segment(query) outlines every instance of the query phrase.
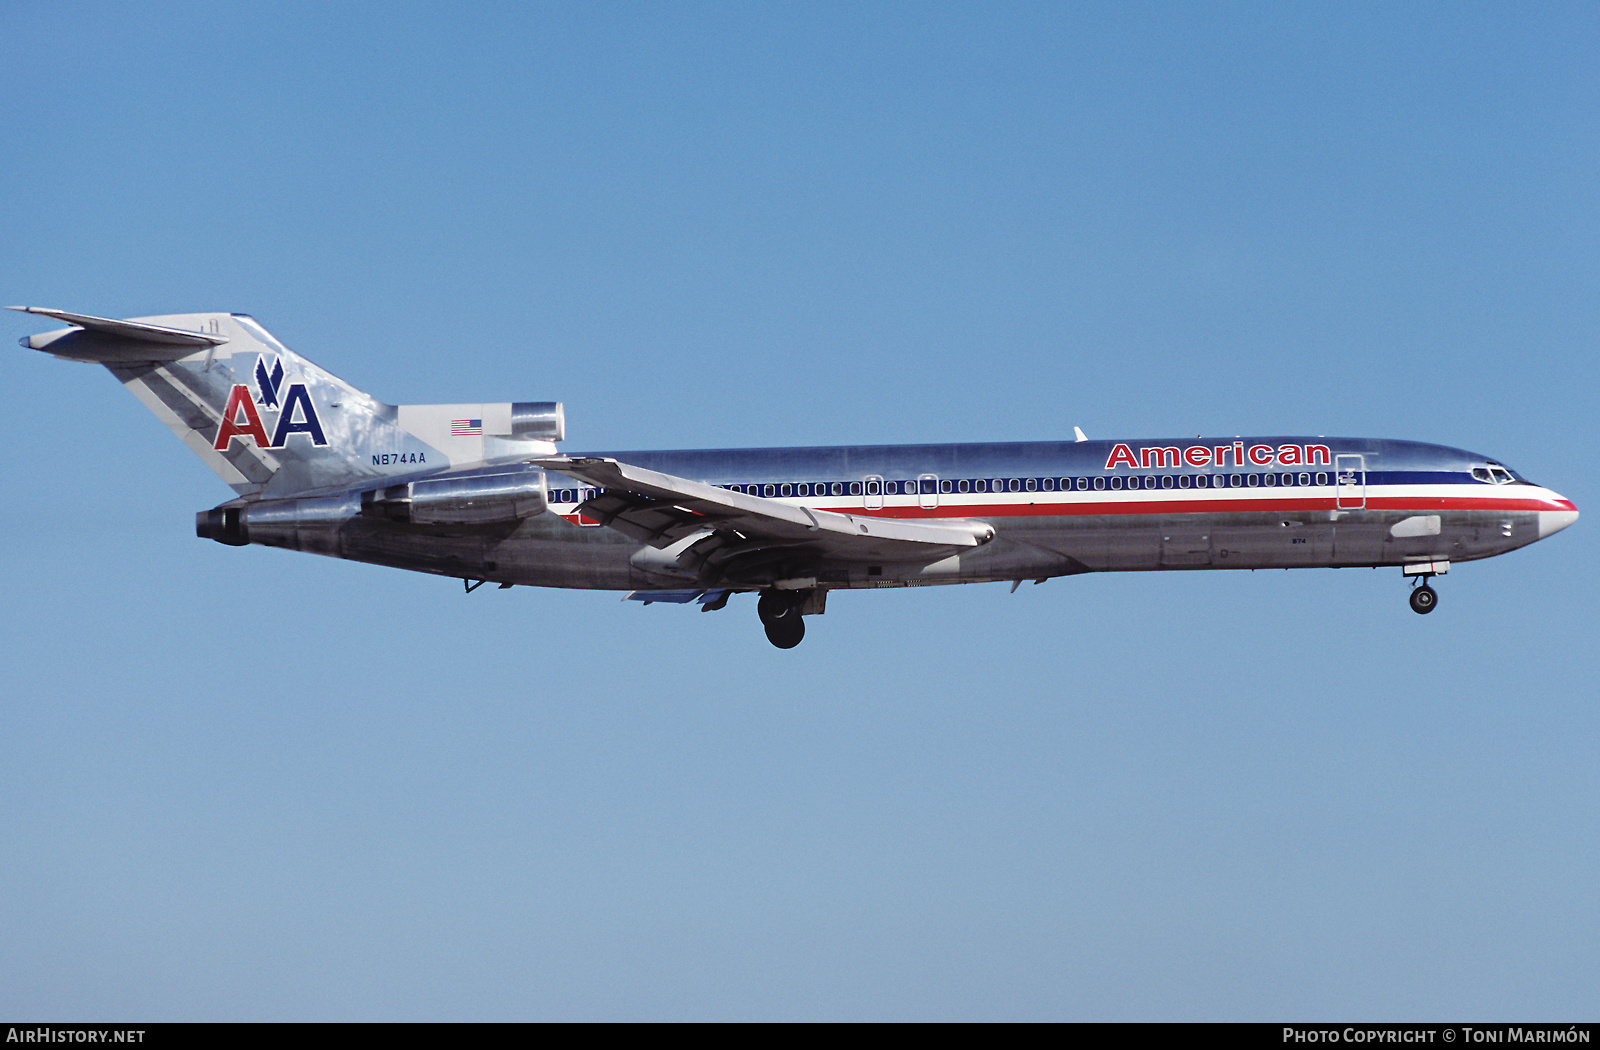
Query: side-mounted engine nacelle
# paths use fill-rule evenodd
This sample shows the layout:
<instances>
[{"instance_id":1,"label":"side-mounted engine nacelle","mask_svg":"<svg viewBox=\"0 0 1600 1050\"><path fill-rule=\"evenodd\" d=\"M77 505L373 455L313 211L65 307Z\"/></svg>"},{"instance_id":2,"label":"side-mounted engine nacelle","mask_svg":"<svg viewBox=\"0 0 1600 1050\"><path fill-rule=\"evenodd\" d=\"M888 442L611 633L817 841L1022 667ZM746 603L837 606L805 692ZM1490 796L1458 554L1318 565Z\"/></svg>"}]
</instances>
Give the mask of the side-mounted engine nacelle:
<instances>
[{"instance_id":1,"label":"side-mounted engine nacelle","mask_svg":"<svg viewBox=\"0 0 1600 1050\"><path fill-rule=\"evenodd\" d=\"M510 522L542 513L548 506L545 472L526 466L501 466L440 478L426 479L326 497L308 497L230 504L196 514L196 535L230 545L261 544L338 555L340 529L356 521L467 527Z\"/></svg>"},{"instance_id":2,"label":"side-mounted engine nacelle","mask_svg":"<svg viewBox=\"0 0 1600 1050\"><path fill-rule=\"evenodd\" d=\"M196 514L196 532L199 537L212 539L228 545L241 546L254 543L316 553L339 555L338 529L360 515L360 498L357 492L327 497L306 497L226 505Z\"/></svg>"},{"instance_id":3,"label":"side-mounted engine nacelle","mask_svg":"<svg viewBox=\"0 0 1600 1050\"><path fill-rule=\"evenodd\" d=\"M542 513L548 504L545 474L542 470L520 467L498 467L445 478L428 479L394 485L361 493L361 514L404 523L469 526L511 521Z\"/></svg>"}]
</instances>

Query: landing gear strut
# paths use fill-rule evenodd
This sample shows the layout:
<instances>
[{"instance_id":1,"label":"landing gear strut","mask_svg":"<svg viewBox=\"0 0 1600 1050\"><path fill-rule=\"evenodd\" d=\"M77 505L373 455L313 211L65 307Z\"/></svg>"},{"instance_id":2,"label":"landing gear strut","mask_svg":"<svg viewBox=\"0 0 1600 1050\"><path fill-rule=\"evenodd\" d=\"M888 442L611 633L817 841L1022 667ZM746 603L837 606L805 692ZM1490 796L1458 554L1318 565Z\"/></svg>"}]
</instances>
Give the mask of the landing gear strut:
<instances>
[{"instance_id":1,"label":"landing gear strut","mask_svg":"<svg viewBox=\"0 0 1600 1050\"><path fill-rule=\"evenodd\" d=\"M804 637L805 628L800 609L804 599L800 592L768 590L761 593L757 607L758 614L764 626L769 641L778 648L789 649L797 646Z\"/></svg>"},{"instance_id":2,"label":"landing gear strut","mask_svg":"<svg viewBox=\"0 0 1600 1050\"><path fill-rule=\"evenodd\" d=\"M1425 581L1429 578L1423 575L1424 582L1419 586L1415 586L1410 593L1409 602L1413 611L1419 614L1428 614L1436 607L1438 599L1437 593Z\"/></svg>"}]
</instances>

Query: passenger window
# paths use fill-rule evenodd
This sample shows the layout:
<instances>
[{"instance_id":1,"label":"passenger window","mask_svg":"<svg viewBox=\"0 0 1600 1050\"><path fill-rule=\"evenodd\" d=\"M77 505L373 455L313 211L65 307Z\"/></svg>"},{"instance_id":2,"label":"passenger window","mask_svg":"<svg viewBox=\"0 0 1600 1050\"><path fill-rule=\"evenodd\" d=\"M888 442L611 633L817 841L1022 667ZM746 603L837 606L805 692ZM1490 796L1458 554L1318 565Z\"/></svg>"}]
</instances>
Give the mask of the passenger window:
<instances>
[{"instance_id":1,"label":"passenger window","mask_svg":"<svg viewBox=\"0 0 1600 1050\"><path fill-rule=\"evenodd\" d=\"M960 479L957 484L957 490L961 493L967 493L969 490L969 482L965 479Z\"/></svg>"},{"instance_id":2,"label":"passenger window","mask_svg":"<svg viewBox=\"0 0 1600 1050\"><path fill-rule=\"evenodd\" d=\"M1326 486L1328 483L1328 475L1324 472L1318 472L1316 475L1316 484L1319 486Z\"/></svg>"},{"instance_id":3,"label":"passenger window","mask_svg":"<svg viewBox=\"0 0 1600 1050\"><path fill-rule=\"evenodd\" d=\"M1033 478L1028 478L1025 482L1025 490L1031 492L1037 490L1037 480Z\"/></svg>"},{"instance_id":4,"label":"passenger window","mask_svg":"<svg viewBox=\"0 0 1600 1050\"><path fill-rule=\"evenodd\" d=\"M940 491L944 493L949 493L953 491L952 484L949 480L944 480L940 482Z\"/></svg>"},{"instance_id":5,"label":"passenger window","mask_svg":"<svg viewBox=\"0 0 1600 1050\"><path fill-rule=\"evenodd\" d=\"M1105 478L1102 476L1098 476L1094 478L1093 485L1096 490L1103 490L1105 487Z\"/></svg>"},{"instance_id":6,"label":"passenger window","mask_svg":"<svg viewBox=\"0 0 1600 1050\"><path fill-rule=\"evenodd\" d=\"M1253 473L1247 476L1247 484L1251 487L1257 487L1260 483L1260 476Z\"/></svg>"},{"instance_id":7,"label":"passenger window","mask_svg":"<svg viewBox=\"0 0 1600 1050\"><path fill-rule=\"evenodd\" d=\"M861 495L861 482L852 482L850 485L850 495Z\"/></svg>"},{"instance_id":8,"label":"passenger window","mask_svg":"<svg viewBox=\"0 0 1600 1050\"><path fill-rule=\"evenodd\" d=\"M1152 489L1156 487L1157 479L1153 476L1145 476L1143 483L1143 487L1146 489Z\"/></svg>"},{"instance_id":9,"label":"passenger window","mask_svg":"<svg viewBox=\"0 0 1600 1050\"><path fill-rule=\"evenodd\" d=\"M1301 473L1298 477L1299 486L1309 486L1311 483L1311 477L1309 473Z\"/></svg>"},{"instance_id":10,"label":"passenger window","mask_svg":"<svg viewBox=\"0 0 1600 1050\"><path fill-rule=\"evenodd\" d=\"M1178 478L1178 486L1181 488L1190 488L1193 482L1191 476L1187 475L1180 475Z\"/></svg>"},{"instance_id":11,"label":"passenger window","mask_svg":"<svg viewBox=\"0 0 1600 1050\"><path fill-rule=\"evenodd\" d=\"M1089 489L1089 479L1085 477L1080 477L1076 479L1076 488L1081 491Z\"/></svg>"},{"instance_id":12,"label":"passenger window","mask_svg":"<svg viewBox=\"0 0 1600 1050\"><path fill-rule=\"evenodd\" d=\"M781 485L780 494L785 497L793 496L793 486L789 483L785 483Z\"/></svg>"},{"instance_id":13,"label":"passenger window","mask_svg":"<svg viewBox=\"0 0 1600 1050\"><path fill-rule=\"evenodd\" d=\"M1008 485L1009 491L1016 492L1021 490L1021 484L1019 479L1012 478L1014 479L1009 479Z\"/></svg>"},{"instance_id":14,"label":"passenger window","mask_svg":"<svg viewBox=\"0 0 1600 1050\"><path fill-rule=\"evenodd\" d=\"M1234 487L1242 487L1244 483L1242 475L1235 474L1231 476L1231 485Z\"/></svg>"},{"instance_id":15,"label":"passenger window","mask_svg":"<svg viewBox=\"0 0 1600 1050\"><path fill-rule=\"evenodd\" d=\"M1173 476L1168 475L1161 478L1161 488L1170 489L1174 487Z\"/></svg>"},{"instance_id":16,"label":"passenger window","mask_svg":"<svg viewBox=\"0 0 1600 1050\"><path fill-rule=\"evenodd\" d=\"M836 482L831 484L831 491L834 496L843 495L843 483ZM851 490L852 494L860 494L860 482L851 484Z\"/></svg>"},{"instance_id":17,"label":"passenger window","mask_svg":"<svg viewBox=\"0 0 1600 1050\"><path fill-rule=\"evenodd\" d=\"M1277 480L1277 474L1268 473L1268 474L1263 475L1263 483L1267 486L1271 487L1276 486Z\"/></svg>"},{"instance_id":18,"label":"passenger window","mask_svg":"<svg viewBox=\"0 0 1600 1050\"><path fill-rule=\"evenodd\" d=\"M1122 488L1123 480L1120 476L1114 476L1110 479L1111 483L1111 488L1115 490L1119 490Z\"/></svg>"},{"instance_id":19,"label":"passenger window","mask_svg":"<svg viewBox=\"0 0 1600 1050\"><path fill-rule=\"evenodd\" d=\"M766 497L773 497L776 493L774 484L764 484L763 492Z\"/></svg>"}]
</instances>

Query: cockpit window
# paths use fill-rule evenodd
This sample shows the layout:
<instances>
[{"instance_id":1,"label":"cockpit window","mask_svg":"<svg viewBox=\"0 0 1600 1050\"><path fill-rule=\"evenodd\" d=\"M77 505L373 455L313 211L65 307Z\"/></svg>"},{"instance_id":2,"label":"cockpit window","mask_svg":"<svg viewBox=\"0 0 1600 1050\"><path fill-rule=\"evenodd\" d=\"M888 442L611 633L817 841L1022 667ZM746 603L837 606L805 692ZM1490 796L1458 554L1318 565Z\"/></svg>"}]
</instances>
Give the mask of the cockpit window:
<instances>
[{"instance_id":1,"label":"cockpit window","mask_svg":"<svg viewBox=\"0 0 1600 1050\"><path fill-rule=\"evenodd\" d=\"M1473 467L1471 473L1474 479L1486 483L1502 485L1515 483L1517 479L1504 467L1496 463L1491 462L1485 465Z\"/></svg>"}]
</instances>

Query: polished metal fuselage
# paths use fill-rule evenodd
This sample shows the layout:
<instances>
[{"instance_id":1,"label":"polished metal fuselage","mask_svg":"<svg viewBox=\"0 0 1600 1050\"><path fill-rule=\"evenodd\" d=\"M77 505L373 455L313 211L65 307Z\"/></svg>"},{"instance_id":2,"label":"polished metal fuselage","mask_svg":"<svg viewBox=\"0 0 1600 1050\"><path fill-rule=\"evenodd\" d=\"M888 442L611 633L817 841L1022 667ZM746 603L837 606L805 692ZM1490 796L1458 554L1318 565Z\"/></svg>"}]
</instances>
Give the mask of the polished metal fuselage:
<instances>
[{"instance_id":1,"label":"polished metal fuselage","mask_svg":"<svg viewBox=\"0 0 1600 1050\"><path fill-rule=\"evenodd\" d=\"M1046 578L1085 572L1408 565L1470 561L1514 550L1563 527L1577 516L1570 500L1511 475L1502 485L1477 479L1471 471L1491 460L1456 448L1388 440L1308 438L1202 440L1066 442L602 453L630 464L817 509L869 517L980 520L994 525L995 539L981 546L902 563L818 557L802 549L780 554L733 579L686 579L636 539L588 522L579 507L594 492L554 473L547 475L548 510L516 521L468 527L399 524L360 515L358 498L348 495L348 518L337 525L338 512L284 533L277 545L449 576L537 586L647 591L692 585L756 589L801 576L824 588L871 588ZM1317 449L1314 462L1260 463L1188 465L1181 452L1230 448ZM1178 450L1174 456L1137 466L1144 448ZM1132 451L1136 462L1108 465L1119 447Z\"/></svg>"},{"instance_id":2,"label":"polished metal fuselage","mask_svg":"<svg viewBox=\"0 0 1600 1050\"><path fill-rule=\"evenodd\" d=\"M803 615L819 610L826 590L1046 578L1087 572L1398 565L1421 577L1523 546L1570 525L1578 515L1572 502L1473 452L1406 441L1312 437L1239 438L627 452L560 456L565 411L554 401L388 406L288 349L246 314L209 313L116 319L42 308L24 309L74 326L26 338L23 345L67 359L102 363L233 489L237 498L197 516L197 534L233 545L258 543L466 579L539 586L706 594L737 590L786 590L807 593Z\"/></svg>"}]
</instances>

